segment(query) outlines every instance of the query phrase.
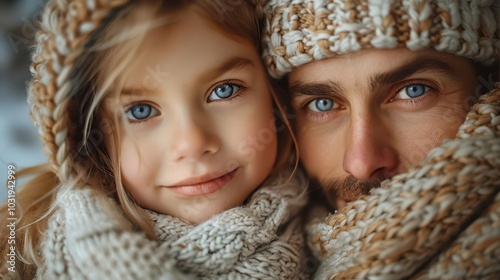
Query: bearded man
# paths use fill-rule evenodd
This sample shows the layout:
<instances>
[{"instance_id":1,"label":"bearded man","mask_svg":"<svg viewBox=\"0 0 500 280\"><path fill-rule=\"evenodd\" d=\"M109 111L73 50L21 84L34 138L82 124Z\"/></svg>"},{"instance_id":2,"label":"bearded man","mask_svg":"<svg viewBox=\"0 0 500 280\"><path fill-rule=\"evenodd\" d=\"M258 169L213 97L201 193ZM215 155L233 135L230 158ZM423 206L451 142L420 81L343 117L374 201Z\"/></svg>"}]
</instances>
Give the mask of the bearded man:
<instances>
[{"instance_id":1,"label":"bearded man","mask_svg":"<svg viewBox=\"0 0 500 280\"><path fill-rule=\"evenodd\" d=\"M309 244L320 265L316 275L317 279L380 279L419 278L428 279L485 278L500 274L500 92L494 83L498 78L500 48L499 33L499 8L494 1L465 0L453 1L398 1L274 0L267 4L267 21L264 56L269 72L286 83L296 116L296 134L301 162L311 179L321 187L329 202L330 209L319 208L313 209L307 229Z\"/></svg>"}]
</instances>

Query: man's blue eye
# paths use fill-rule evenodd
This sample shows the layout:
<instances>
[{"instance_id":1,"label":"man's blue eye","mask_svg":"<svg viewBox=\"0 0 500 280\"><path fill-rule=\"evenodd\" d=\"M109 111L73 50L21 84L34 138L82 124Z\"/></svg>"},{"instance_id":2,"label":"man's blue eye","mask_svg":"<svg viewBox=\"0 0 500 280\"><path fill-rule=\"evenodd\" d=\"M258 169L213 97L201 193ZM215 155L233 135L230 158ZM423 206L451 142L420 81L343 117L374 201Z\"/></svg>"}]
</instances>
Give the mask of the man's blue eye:
<instances>
[{"instance_id":1,"label":"man's blue eye","mask_svg":"<svg viewBox=\"0 0 500 280\"><path fill-rule=\"evenodd\" d=\"M158 111L151 106L146 104L137 104L139 105L132 106L126 113L127 118L130 120L134 121L138 121L146 119L152 116L158 115Z\"/></svg>"},{"instance_id":2,"label":"man's blue eye","mask_svg":"<svg viewBox=\"0 0 500 280\"><path fill-rule=\"evenodd\" d=\"M422 84L410 84L399 91L396 96L396 99L411 99L419 97L427 93L430 89L431 88Z\"/></svg>"},{"instance_id":3,"label":"man's blue eye","mask_svg":"<svg viewBox=\"0 0 500 280\"><path fill-rule=\"evenodd\" d=\"M222 84L216 87L215 88L210 94L208 98L209 101L213 101L230 98L240 90L240 87L236 85L232 84L229 84L225 83L227 84Z\"/></svg>"},{"instance_id":4,"label":"man's blue eye","mask_svg":"<svg viewBox=\"0 0 500 280\"><path fill-rule=\"evenodd\" d=\"M327 98L318 98L320 99L315 99L310 102L307 106L309 110L316 112L325 112L334 109L334 106L336 106L335 102L331 99Z\"/></svg>"}]
</instances>

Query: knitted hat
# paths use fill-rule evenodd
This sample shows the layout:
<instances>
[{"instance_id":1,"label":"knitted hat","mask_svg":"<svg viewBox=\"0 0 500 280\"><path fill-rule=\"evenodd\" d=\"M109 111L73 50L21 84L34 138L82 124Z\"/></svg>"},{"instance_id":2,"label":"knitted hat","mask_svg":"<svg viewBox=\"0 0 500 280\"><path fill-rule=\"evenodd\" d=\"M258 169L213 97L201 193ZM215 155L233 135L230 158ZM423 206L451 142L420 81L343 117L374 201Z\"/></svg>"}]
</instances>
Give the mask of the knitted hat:
<instances>
[{"instance_id":1,"label":"knitted hat","mask_svg":"<svg viewBox=\"0 0 500 280\"><path fill-rule=\"evenodd\" d=\"M416 50L432 48L437 51L450 53L488 64L498 60L500 53L500 6L493 0L458 0L454 1L442 0L343 0L272 0L266 5L267 19L264 59L269 71L274 78L279 78L293 69L309 62L368 48L388 49L400 47Z\"/></svg>"},{"instance_id":2,"label":"knitted hat","mask_svg":"<svg viewBox=\"0 0 500 280\"><path fill-rule=\"evenodd\" d=\"M70 123L69 103L73 85L70 78L76 69L77 60L85 51L93 33L101 27L113 10L133 1L127 0L103 0L97 1L49 0L44 9L40 29L36 36L36 48L32 56L31 70L33 77L28 86L28 102L30 106L32 118L44 143L44 151L49 159L51 167L62 182L67 181L68 177L75 174L73 161L70 155L70 149L76 149L75 144L71 140L75 124ZM256 9L257 16L262 16L263 7L267 0L248 0ZM227 8L217 3L213 4L222 9ZM236 7L236 3L230 7Z\"/></svg>"}]
</instances>

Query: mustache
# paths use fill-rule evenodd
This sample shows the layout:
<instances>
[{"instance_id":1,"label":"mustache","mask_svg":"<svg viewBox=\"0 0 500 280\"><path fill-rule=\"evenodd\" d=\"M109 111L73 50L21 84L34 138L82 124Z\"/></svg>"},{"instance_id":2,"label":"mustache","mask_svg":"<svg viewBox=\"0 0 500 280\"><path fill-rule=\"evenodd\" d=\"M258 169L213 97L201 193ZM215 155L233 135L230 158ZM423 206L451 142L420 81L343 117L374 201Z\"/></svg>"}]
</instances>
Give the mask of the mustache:
<instances>
[{"instance_id":1,"label":"mustache","mask_svg":"<svg viewBox=\"0 0 500 280\"><path fill-rule=\"evenodd\" d=\"M367 180L360 180L353 176L350 175L342 179L331 179L320 181L320 185L321 185L325 193L331 198L338 198L350 201L355 200L364 195L369 194L371 189L380 187L382 181L390 177L385 175L384 178L375 178Z\"/></svg>"}]
</instances>

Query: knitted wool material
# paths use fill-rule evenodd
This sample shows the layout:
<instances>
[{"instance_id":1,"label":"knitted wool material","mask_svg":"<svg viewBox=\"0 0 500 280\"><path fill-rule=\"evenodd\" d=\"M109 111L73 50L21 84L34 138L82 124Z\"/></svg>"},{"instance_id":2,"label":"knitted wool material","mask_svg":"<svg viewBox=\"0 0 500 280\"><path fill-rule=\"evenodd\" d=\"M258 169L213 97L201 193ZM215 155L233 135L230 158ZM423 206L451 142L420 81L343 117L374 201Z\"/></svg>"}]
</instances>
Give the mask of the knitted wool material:
<instances>
[{"instance_id":1,"label":"knitted wool material","mask_svg":"<svg viewBox=\"0 0 500 280\"><path fill-rule=\"evenodd\" d=\"M79 189L77 190L68 190L59 194L57 199L62 208L51 216L42 246L44 264L38 267L35 279L131 279L194 279L194 277L189 277L176 268L174 261L165 250L159 250L158 246L154 241L148 240L144 233L124 230L106 211L91 189Z\"/></svg>"},{"instance_id":2,"label":"knitted wool material","mask_svg":"<svg viewBox=\"0 0 500 280\"><path fill-rule=\"evenodd\" d=\"M40 267L37 272L37 279L306 279L310 277L304 268L305 244L303 226L297 215L307 202L307 197L304 193L307 183L303 176L290 179L284 176L275 176L253 194L245 205L227 210L196 226L190 224L168 215L147 211L157 231L157 241L148 240L144 233L125 230L110 216L90 189L73 189L59 192L57 199L60 204L59 210L51 217L43 247L44 267Z\"/></svg>"},{"instance_id":3,"label":"knitted wool material","mask_svg":"<svg viewBox=\"0 0 500 280\"><path fill-rule=\"evenodd\" d=\"M201 277L216 279L224 278L235 279L250 275L254 279L306 279L301 267L304 255L305 242L303 238L303 224L296 218L290 221L306 203L306 196L304 192L306 185L306 180L291 182L285 186L286 177L273 179L267 187L259 189L250 199L248 204L244 207L238 207L227 211L198 226L194 226L170 216L149 212L151 219L155 222L158 238L161 242L161 247L169 251L175 258L178 266L184 271L192 272ZM286 228L280 228L280 225L290 222Z\"/></svg>"},{"instance_id":4,"label":"knitted wool material","mask_svg":"<svg viewBox=\"0 0 500 280\"><path fill-rule=\"evenodd\" d=\"M496 279L500 274L500 85L495 90L481 97L479 103L473 106L455 139L445 141L416 166L405 173L383 182L381 188L373 189L370 194L350 203L344 208L328 216L324 209L318 208L313 211L307 227L308 243L315 256L321 263L315 279Z\"/></svg>"},{"instance_id":5,"label":"knitted wool material","mask_svg":"<svg viewBox=\"0 0 500 280\"><path fill-rule=\"evenodd\" d=\"M264 38L265 46L263 57L271 75L277 78L306 63L368 48L389 49L404 47L414 51L433 47L436 51L449 53L486 63L492 63L500 54L499 28L500 22L500 6L492 0L459 0L455 1L441 0L373 0L369 1L339 0L270 0L265 8L267 19L266 33Z\"/></svg>"}]
</instances>

